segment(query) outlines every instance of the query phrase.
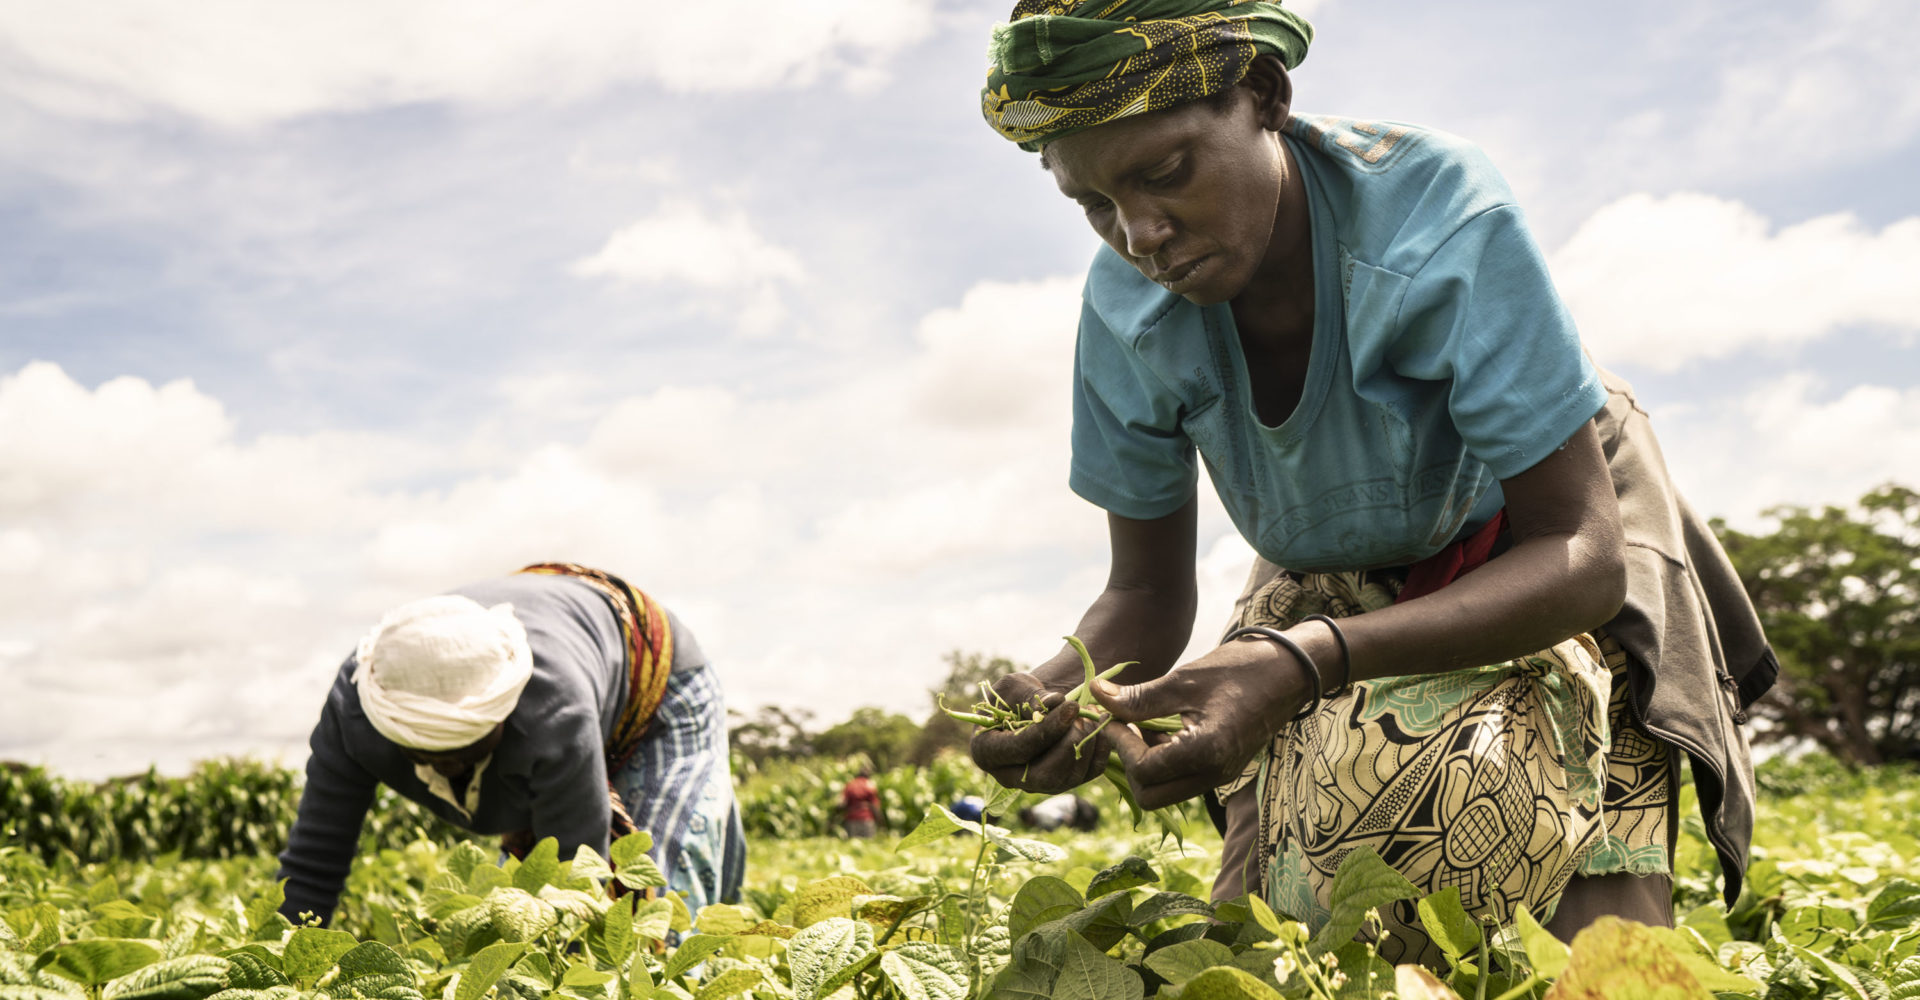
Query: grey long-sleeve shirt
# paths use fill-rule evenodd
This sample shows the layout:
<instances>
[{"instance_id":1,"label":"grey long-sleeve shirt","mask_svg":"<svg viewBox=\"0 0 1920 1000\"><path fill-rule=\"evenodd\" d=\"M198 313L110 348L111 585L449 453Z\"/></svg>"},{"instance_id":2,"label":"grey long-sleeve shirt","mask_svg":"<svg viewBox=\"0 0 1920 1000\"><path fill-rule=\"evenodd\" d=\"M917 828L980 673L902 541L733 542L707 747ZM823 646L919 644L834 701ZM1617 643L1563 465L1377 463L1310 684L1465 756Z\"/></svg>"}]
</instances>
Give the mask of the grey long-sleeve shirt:
<instances>
[{"instance_id":1,"label":"grey long-sleeve shirt","mask_svg":"<svg viewBox=\"0 0 1920 1000\"><path fill-rule=\"evenodd\" d=\"M537 838L557 837L563 860L582 845L607 853L610 820L604 747L627 697L626 656L617 620L601 593L571 577L517 574L453 590L486 606L507 602L525 627L534 662L532 676L506 723L502 739L481 777L481 798L471 819L429 792L398 745L382 736L367 719L351 677L358 663L352 654L343 662L311 737L305 787L278 874L288 882L281 912L293 920L306 911L330 920L358 846L361 827L381 782L454 824L488 835L531 829ZM676 664L704 662L693 636L671 616Z\"/></svg>"}]
</instances>

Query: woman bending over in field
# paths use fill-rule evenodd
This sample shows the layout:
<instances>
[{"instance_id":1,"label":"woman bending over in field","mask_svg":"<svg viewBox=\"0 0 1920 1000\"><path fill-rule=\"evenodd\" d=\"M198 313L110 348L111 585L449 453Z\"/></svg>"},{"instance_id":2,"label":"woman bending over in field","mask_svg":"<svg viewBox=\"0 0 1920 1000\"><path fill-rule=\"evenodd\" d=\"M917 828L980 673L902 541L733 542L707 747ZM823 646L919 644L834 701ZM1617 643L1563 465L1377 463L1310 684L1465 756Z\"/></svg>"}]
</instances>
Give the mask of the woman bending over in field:
<instances>
[{"instance_id":1,"label":"woman bending over in field","mask_svg":"<svg viewBox=\"0 0 1920 1000\"><path fill-rule=\"evenodd\" d=\"M1143 806L1160 806L1205 792L1224 803L1227 848L1216 897L1259 891L1277 909L1315 925L1325 918L1331 874L1349 852L1367 846L1429 893L1456 885L1469 911L1505 920L1522 904L1565 937L1603 913L1668 924L1679 753L1685 752L1732 900L1746 863L1753 803L1744 711L1777 670L1751 607L1711 533L1674 493L1652 433L1629 388L1589 360L1511 193L1483 154L1461 139L1415 126L1295 113L1291 75L1312 38L1309 24L1277 4L1244 0L1023 0L994 35L983 105L990 125L1031 151L1104 241L1085 282L1073 388L1071 488L1109 513L1111 577L1075 630L1102 663L1143 660L1095 694L1122 721L1180 714L1185 731L1151 744L1127 727L1107 727L1093 753L1072 752L1091 726L1058 697L1082 678L1072 650L998 684L1001 697L1054 706L1041 726L975 736L973 757L1004 784L1058 792L1098 775L1110 747L1121 754ZM1228 640L1201 658L1175 666L1194 624L1197 452L1237 528L1259 556ZM1388 958L1437 960L1409 904L1385 914Z\"/></svg>"},{"instance_id":2,"label":"woman bending over in field","mask_svg":"<svg viewBox=\"0 0 1920 1000\"><path fill-rule=\"evenodd\" d=\"M303 795L277 877L287 879L283 914L298 922L307 913L331 919L378 785L384 784L457 826L502 837L503 849L523 857L539 838L556 837L563 861L584 845L606 857L611 840L638 829L652 833L654 861L691 907L736 899L744 872L745 841L731 783L723 699L717 678L690 632L650 597L609 574L570 564L539 564L515 574L403 605L387 614L342 665L313 732Z\"/></svg>"}]
</instances>

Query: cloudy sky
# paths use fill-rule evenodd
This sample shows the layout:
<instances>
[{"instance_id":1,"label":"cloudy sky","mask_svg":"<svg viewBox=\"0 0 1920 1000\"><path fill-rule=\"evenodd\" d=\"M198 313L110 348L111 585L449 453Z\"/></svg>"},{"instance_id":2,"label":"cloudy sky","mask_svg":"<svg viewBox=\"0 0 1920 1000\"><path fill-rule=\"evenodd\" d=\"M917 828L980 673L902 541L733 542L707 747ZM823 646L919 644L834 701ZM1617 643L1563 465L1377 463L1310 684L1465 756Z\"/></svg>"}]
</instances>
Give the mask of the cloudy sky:
<instances>
[{"instance_id":1,"label":"cloudy sky","mask_svg":"<svg viewBox=\"0 0 1920 1000\"><path fill-rule=\"evenodd\" d=\"M921 713L948 649L1047 657L1105 577L1104 515L1066 491L1067 380L1079 281L1096 240L1029 158L989 132L976 112L986 34L1008 0L814 0L749 9L634 1L134 0L63 4L0 0L0 756L90 777L229 752L296 762L338 661L385 606L540 559L577 559L619 571L677 609L719 666L734 708L777 702L836 720L861 703ZM1417 122L1474 138L1508 172L1594 354L1641 389L1680 484L1703 510L1753 525L1770 504L1843 502L1890 478L1920 484L1920 85L1911 70L1920 10L1911 0L1626 0L1611 4L1315 0L1318 40L1296 79L1300 110ZM1204 631L1222 619L1250 555L1209 501L1200 544Z\"/></svg>"}]
</instances>

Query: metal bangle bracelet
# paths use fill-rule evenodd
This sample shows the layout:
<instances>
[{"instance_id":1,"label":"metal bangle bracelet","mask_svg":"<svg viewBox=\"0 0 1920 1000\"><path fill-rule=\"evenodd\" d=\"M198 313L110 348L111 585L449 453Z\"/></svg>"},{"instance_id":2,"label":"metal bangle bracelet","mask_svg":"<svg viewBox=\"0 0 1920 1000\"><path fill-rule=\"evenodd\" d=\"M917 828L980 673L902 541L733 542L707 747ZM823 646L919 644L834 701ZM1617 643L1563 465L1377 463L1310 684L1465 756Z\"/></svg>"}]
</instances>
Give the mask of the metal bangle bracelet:
<instances>
[{"instance_id":1,"label":"metal bangle bracelet","mask_svg":"<svg viewBox=\"0 0 1920 1000\"><path fill-rule=\"evenodd\" d=\"M1334 691L1343 690L1352 684L1353 668L1350 647L1343 631L1334 618L1324 614L1313 614L1301 620L1323 622L1332 632L1338 644L1343 661L1344 681Z\"/></svg>"},{"instance_id":2,"label":"metal bangle bracelet","mask_svg":"<svg viewBox=\"0 0 1920 1000\"><path fill-rule=\"evenodd\" d=\"M1314 714L1320 707L1322 700L1322 679L1317 666L1309 654L1295 642L1277 629L1256 625L1238 628L1231 632L1223 639L1223 643L1247 637L1258 637L1274 641L1295 655L1310 676L1312 696L1308 702L1288 723L1297 722Z\"/></svg>"}]
</instances>

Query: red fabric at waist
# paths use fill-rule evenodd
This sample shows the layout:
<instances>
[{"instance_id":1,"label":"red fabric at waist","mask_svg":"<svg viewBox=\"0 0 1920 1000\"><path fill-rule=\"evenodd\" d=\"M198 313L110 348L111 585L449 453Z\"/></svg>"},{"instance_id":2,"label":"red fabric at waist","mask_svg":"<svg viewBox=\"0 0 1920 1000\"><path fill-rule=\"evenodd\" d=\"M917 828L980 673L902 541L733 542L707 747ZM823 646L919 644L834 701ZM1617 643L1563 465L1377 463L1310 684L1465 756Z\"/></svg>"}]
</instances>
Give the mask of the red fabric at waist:
<instances>
[{"instance_id":1,"label":"red fabric at waist","mask_svg":"<svg viewBox=\"0 0 1920 1000\"><path fill-rule=\"evenodd\" d=\"M1409 566L1405 583L1394 603L1400 603L1435 592L1482 565L1492 557L1500 534L1509 524L1507 513L1503 507L1488 523L1471 535L1448 545L1433 555Z\"/></svg>"}]
</instances>

